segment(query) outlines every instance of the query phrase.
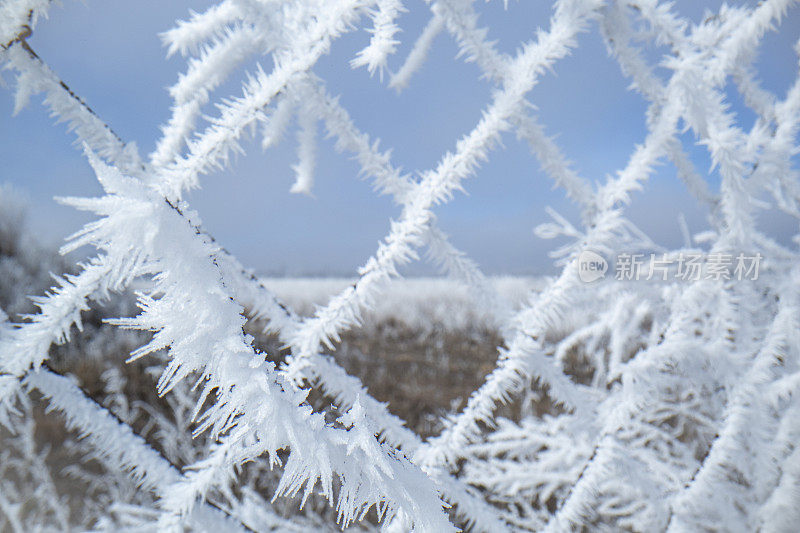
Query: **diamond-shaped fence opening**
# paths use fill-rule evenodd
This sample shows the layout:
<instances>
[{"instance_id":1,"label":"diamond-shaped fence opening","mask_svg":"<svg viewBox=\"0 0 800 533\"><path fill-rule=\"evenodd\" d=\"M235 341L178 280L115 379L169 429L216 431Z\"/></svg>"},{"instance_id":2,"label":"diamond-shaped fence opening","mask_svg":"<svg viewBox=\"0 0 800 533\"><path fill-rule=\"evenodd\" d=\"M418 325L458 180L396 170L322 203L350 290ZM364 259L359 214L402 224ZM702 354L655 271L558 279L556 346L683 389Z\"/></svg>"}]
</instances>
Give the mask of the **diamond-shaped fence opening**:
<instances>
[{"instance_id":1,"label":"diamond-shaped fence opening","mask_svg":"<svg viewBox=\"0 0 800 533\"><path fill-rule=\"evenodd\" d=\"M488 40L472 0L442 0L405 6L398 0L226 0L181 22L163 37L170 51L187 56L187 69L171 92L175 105L153 153L145 157L123 139L37 54L29 39L51 3L40 0L0 1L0 60L15 76L17 106L40 92L48 109L75 133L106 194L98 198L67 198L62 201L99 218L71 237L63 252L90 245L98 251L35 301L38 311L0 328L0 422L15 431L1 467L0 524L15 530L89 528L304 530L337 525L402 531L611 529L688 531L701 529L787 531L797 522L798 454L798 276L796 246L758 231L757 219L771 209L799 219L796 161L800 106L800 77L784 95L764 89L751 65L763 34L776 30L795 1L768 0L753 6L722 7L692 23L667 4L648 0L557 0L547 23L508 54ZM227 167L253 137L269 148L283 135L293 135L298 149L291 191L313 195L317 138L329 134L345 157L355 158L366 181L398 206L385 236L354 279L310 314L295 313L207 232L186 197L205 175ZM476 312L465 320L483 321L497 334L498 361L471 395L423 439L367 391L335 350L344 335L387 307L387 296L401 269L423 256L440 266ZM365 68L390 88L406 88L437 42L447 35L494 87L474 125L428 170L408 172L352 116L315 67L339 36L358 30L370 39L348 66ZM564 244L552 252L560 271L515 305L441 229L436 216L513 134L525 141L548 176L576 206L579 216L567 218L553 209L536 233ZM580 175L533 108L538 83L571 54L581 54L581 34L597 29L617 64L646 103L645 132L622 167L604 178ZM626 218L627 206L665 160L708 214L710 230L696 234L682 221L682 245L667 247ZM28 395L61 414L82 439L65 441L59 452L96 461L66 469L87 487L85 511L77 514L53 470L53 459L36 445L35 424L47 422ZM91 389L58 371L71 344L101 360L105 349L130 352L130 367L108 366ZM431 17L406 56L394 58L403 8L428 10ZM257 58L262 66L247 72L240 93L215 97L226 75ZM755 119L742 124L727 102L731 81ZM388 371L403 380L402 337L387 335L398 353L386 355ZM138 310L123 299L106 319L97 304L128 290L136 291ZM708 151L715 178L696 165L686 133ZM153 385L144 401L129 402L131 377ZM428 387L446 387L446 368ZM130 333L117 337L106 332L109 323ZM468 342L456 346L469 362Z\"/></svg>"}]
</instances>

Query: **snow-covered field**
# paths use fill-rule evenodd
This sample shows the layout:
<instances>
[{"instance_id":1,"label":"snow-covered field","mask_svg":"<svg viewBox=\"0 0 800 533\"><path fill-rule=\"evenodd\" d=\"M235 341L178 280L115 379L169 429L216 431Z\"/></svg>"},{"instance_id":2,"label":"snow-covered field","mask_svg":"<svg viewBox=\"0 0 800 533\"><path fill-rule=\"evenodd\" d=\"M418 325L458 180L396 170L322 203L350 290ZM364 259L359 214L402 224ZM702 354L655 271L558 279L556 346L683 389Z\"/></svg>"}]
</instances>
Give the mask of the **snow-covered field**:
<instances>
[{"instance_id":1,"label":"snow-covered field","mask_svg":"<svg viewBox=\"0 0 800 533\"><path fill-rule=\"evenodd\" d=\"M467 287L451 279L426 277L396 280L364 315L364 327L392 321L413 330L424 332L434 328L452 331L479 329L492 329L492 319L489 308L476 304ZM307 316L313 314L316 306L326 304L330 298L355 281L347 278L262 278L263 284L275 293L277 297L299 314ZM512 309L518 308L532 292L543 286L545 277L520 277L500 276L489 278L490 284L501 301Z\"/></svg>"}]
</instances>

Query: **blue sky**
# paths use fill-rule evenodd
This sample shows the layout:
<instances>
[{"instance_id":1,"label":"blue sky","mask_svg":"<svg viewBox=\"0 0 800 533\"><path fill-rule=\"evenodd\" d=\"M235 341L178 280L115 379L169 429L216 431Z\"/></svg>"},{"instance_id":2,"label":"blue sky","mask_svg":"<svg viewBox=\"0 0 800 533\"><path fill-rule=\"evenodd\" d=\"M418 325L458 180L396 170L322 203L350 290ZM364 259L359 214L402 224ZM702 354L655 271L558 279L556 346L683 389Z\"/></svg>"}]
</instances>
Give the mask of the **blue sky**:
<instances>
[{"instance_id":1,"label":"blue sky","mask_svg":"<svg viewBox=\"0 0 800 533\"><path fill-rule=\"evenodd\" d=\"M330 140L320 138L314 197L289 194L296 149L292 130L282 144L264 153L257 141L246 144L247 155L238 157L228 170L202 177L202 188L189 194L188 201L201 215L206 228L246 264L265 274L350 274L370 256L400 210L386 197L377 197L348 156L336 153ZM153 149L160 125L168 119L170 102L166 89L185 65L182 57L167 58L158 36L191 9L202 10L210 1L108 0L64 1L40 24L30 42L39 55L126 140L135 140L143 154ZM444 152L473 127L490 97L491 87L475 66L456 59L457 48L447 34L438 35L427 63L400 95L363 69L351 70L347 62L368 42L368 34L359 31L342 37L315 69L350 112L358 126L393 149L394 163L413 173L433 167ZM547 252L558 244L536 238L532 228L548 219L543 208L549 205L577 223L576 211L540 170L527 148L509 133L476 175L465 183L466 192L437 210L440 226L489 273L532 274L553 271ZM644 140L644 101L631 91L595 29L581 36L576 52L556 65L529 96L548 132L554 135L581 175L600 182L625 164L635 144ZM12 118L13 96L10 83L0 90L0 182L10 183L29 199L31 224L44 241L57 243L88 219L82 214L54 202L53 196L100 194L93 173L63 125L55 125L37 96L18 116ZM681 242L676 216L683 212L693 232L706 228L704 212L683 189L671 165L665 163L630 207L630 217L657 242L674 246ZM500 1L475 2L500 49L511 53L539 27L548 27L550 1L511 0L506 11ZM782 97L798 73L793 45L800 36L800 9L792 10L777 32L766 36L757 66L764 86ZM430 15L423 0L408 0L409 12L400 19L402 44L389 66L397 69ZM762 225L783 241L796 229L790 220L770 211L762 216ZM706 6L716 9L721 2L684 0L676 3L678 11L698 21ZM687 134L685 144L701 173L709 170L708 158ZM754 119L731 90L730 105L748 129ZM238 93L238 83L228 83L218 95ZM414 267L409 273L428 273L424 267Z\"/></svg>"}]
</instances>

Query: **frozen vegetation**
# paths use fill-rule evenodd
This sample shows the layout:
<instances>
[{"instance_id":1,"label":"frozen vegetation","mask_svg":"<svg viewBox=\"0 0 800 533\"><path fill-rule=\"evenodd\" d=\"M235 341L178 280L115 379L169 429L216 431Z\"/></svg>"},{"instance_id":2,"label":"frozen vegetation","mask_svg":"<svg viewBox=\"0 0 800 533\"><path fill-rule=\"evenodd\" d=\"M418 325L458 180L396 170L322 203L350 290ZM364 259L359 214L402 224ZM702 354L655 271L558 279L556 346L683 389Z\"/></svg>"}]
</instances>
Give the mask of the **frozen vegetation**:
<instances>
[{"instance_id":1,"label":"frozen vegetation","mask_svg":"<svg viewBox=\"0 0 800 533\"><path fill-rule=\"evenodd\" d=\"M27 42L51 4L46 0L0 0L0 61L10 75L18 109L39 93L52 114L69 125L104 191L100 197L61 199L95 218L65 243L60 252L93 251L77 264L37 248L2 189L0 316L0 528L9 530L300 531L346 528L394 531L793 531L800 522L800 261L797 238L786 245L757 226L756 217L778 211L800 220L797 160L800 117L800 77L782 94L771 94L758 81L755 52L767 32L782 31L781 22L796 1L774 0L718 9L695 24L670 4L649 0L555 0L551 17L509 56L487 39L471 0L438 0L415 4L393 0L225 0L180 22L162 37L169 53L186 56L187 67L170 91L174 104L153 154L144 155L116 135ZM317 126L360 165L363 176L398 205L388 233L350 281L296 285L294 281L260 280L207 233L185 195L211 171L223 168L253 135L268 149L298 118L294 193L312 192ZM475 62L494 89L473 128L429 170L404 175L381 146L356 124L313 67L342 33L366 31L370 43L343 68L364 68L398 91L411 83L439 32L454 39L463 60ZM553 210L537 235L566 242L553 255L560 272L536 281L488 279L437 225L436 207L455 198L510 134L524 139L541 166L580 212L572 221ZM536 116L536 84L570 54L580 54L577 36L593 27L601 33L611 56L647 105L645 133L622 168L602 179L578 175ZM652 241L625 216L634 192L646 187L655 167L665 161L709 213L709 230L671 249ZM430 9L430 21L406 58L395 57L399 14L405 9ZM422 256L439 266L450 281L398 281L400 268ZM266 66L249 71L232 97L215 92L236 67L255 56ZM738 92L756 119L743 125L726 102L725 87ZM685 142L706 147L713 169L694 169ZM648 260L634 270L636 252Z\"/></svg>"}]
</instances>

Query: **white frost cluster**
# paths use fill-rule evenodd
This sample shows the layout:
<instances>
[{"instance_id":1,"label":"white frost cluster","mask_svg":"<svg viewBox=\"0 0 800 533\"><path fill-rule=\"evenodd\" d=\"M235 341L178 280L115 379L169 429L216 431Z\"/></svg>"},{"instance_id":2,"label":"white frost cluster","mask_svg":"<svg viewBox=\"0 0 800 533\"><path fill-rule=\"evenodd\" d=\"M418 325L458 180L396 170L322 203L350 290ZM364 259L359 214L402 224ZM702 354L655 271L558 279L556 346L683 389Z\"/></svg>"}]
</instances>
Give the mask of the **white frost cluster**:
<instances>
[{"instance_id":1,"label":"white frost cluster","mask_svg":"<svg viewBox=\"0 0 800 533\"><path fill-rule=\"evenodd\" d=\"M277 530L303 527L274 515L259 496L236 487L244 466L261 460L280 467L273 494L325 497L343 527L363 520L371 509L388 531L624 529L642 531L789 531L800 521L800 275L798 250L779 244L755 227L756 212L767 207L800 219L797 169L800 76L785 95L771 95L755 79L754 52L765 33L776 29L793 0L765 0L752 7L723 7L695 25L658 0L555 0L551 20L509 57L488 40L471 0L428 0L432 17L406 60L388 80L398 91L410 83L438 33L447 32L494 88L477 124L432 168L412 177L401 172L314 73L315 63L343 33L364 29L372 39L350 64L383 74L397 48L398 19L407 7L401 0L225 0L162 35L170 52L187 56L187 68L170 91L175 103L154 153L144 158L86 106L26 42L50 4L42 0L0 0L0 63L17 76L17 108L41 92L48 108L76 134L106 194L98 198L66 198L63 202L98 216L70 239L63 252L91 244L98 252L34 302L40 311L0 328L0 422L21 432L21 458L46 491L53 491L41 459L31 447L27 393L37 390L104 459L132 477L133 486L152 495L150 507L110 506L104 524L156 529ZM307 316L294 312L206 233L184 196L207 172L226 166L244 137L262 131L264 147L276 143L297 116L299 149L294 192L312 194L316 129L320 122L342 152L350 153L379 193L390 195L400 208L389 232L352 282ZM326 353L379 302L404 264L420 257L421 252L464 288L473 304L503 336L496 367L439 434L423 441ZM438 227L434 210L464 188L507 134L527 141L542 168L581 210L577 226L556 213L538 234L570 241L556 253L563 270L515 308ZM167 353L157 391L170 397L188 380L201 394L188 417L213 445L182 470L151 448L131 427L48 367L51 346L69 342L85 311L136 282L139 314L112 320L119 327L153 333L131 356ZM648 102L646 136L632 151L627 165L601 183L580 177L534 114L535 84L576 48L578 34L596 25L633 88ZM590 249L608 255L655 245L624 216L631 193L644 187L656 164L670 159L690 192L709 207L711 230L702 241L664 252L672 257L688 252L760 254L765 258L757 281L702 279L692 282L624 284L611 279L587 287L578 277L578 253ZM214 92L244 60L268 55L272 70L255 69L242 82L242 94L216 101L216 116L206 117ZM292 354L277 367L243 330L248 318L258 318ZM715 194L684 153L682 134L688 131L706 147L721 184ZM730 80L758 119L746 130L725 103L724 88ZM24 531L14 490L0 490L0 523ZM534 396L546 412L529 409L515 421L496 415L500 404ZM314 411L307 398L313 389L335 403L334 416ZM659 64L670 74L663 80L645 54L652 43L667 49ZM53 495L51 518L63 526L65 519ZM224 494L228 503L220 506L211 494Z\"/></svg>"}]
</instances>

